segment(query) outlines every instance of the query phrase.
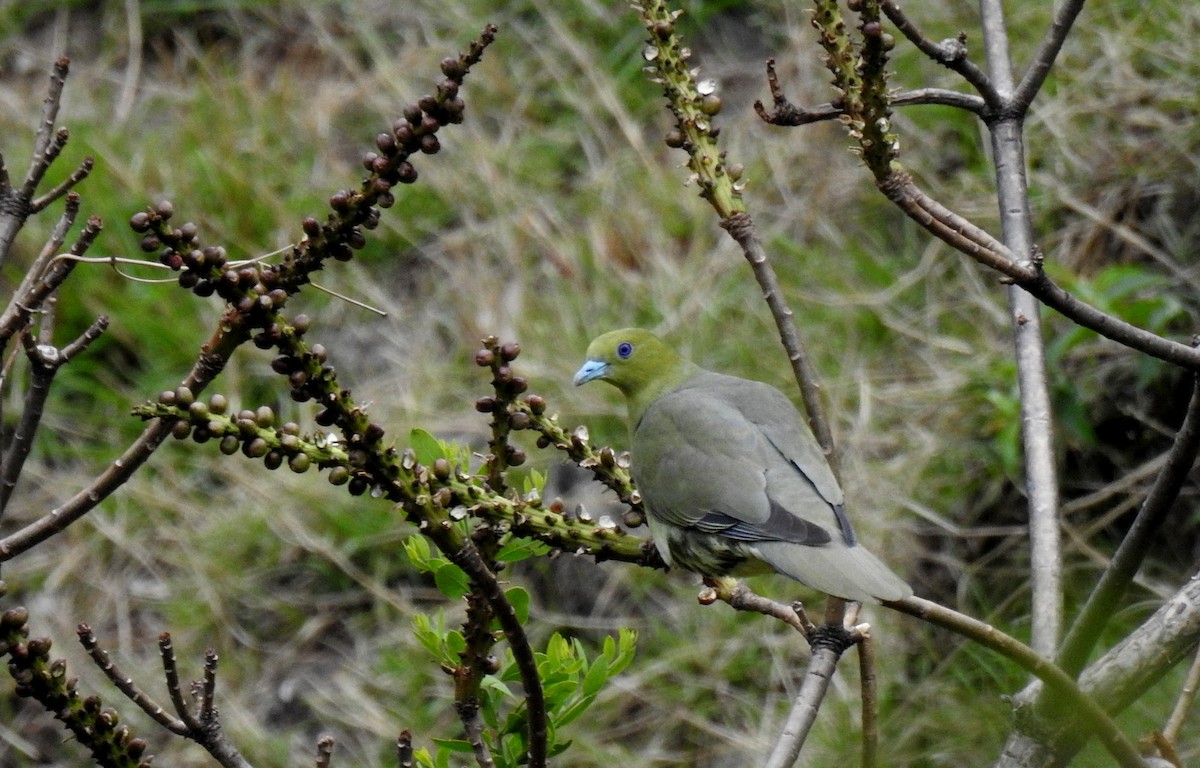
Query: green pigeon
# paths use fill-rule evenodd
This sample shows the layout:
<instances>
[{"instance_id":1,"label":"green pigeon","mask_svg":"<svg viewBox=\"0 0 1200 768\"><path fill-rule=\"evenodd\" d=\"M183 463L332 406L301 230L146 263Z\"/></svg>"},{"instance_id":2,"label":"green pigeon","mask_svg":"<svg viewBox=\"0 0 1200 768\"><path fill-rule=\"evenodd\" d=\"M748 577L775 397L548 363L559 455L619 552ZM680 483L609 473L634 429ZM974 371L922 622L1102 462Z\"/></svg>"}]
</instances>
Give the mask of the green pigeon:
<instances>
[{"instance_id":1,"label":"green pigeon","mask_svg":"<svg viewBox=\"0 0 1200 768\"><path fill-rule=\"evenodd\" d=\"M892 601L912 596L912 588L860 544L844 511L842 491L816 439L786 396L764 383L708 371L690 362L648 331L632 328L605 333L589 344L586 361L574 376L576 386L596 379L611 383L627 397L631 437L632 470L647 513L651 534L664 561L710 577L778 572L829 595L861 602Z\"/></svg>"}]
</instances>

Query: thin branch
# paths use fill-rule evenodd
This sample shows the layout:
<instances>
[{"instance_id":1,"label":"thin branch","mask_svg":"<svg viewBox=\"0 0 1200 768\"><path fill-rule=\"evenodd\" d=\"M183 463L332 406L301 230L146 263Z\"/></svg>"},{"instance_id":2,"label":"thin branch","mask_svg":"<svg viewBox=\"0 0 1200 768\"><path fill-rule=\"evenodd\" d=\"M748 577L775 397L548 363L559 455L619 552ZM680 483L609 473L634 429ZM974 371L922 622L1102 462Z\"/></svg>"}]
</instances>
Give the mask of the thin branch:
<instances>
[{"instance_id":1,"label":"thin branch","mask_svg":"<svg viewBox=\"0 0 1200 768\"><path fill-rule=\"evenodd\" d=\"M1178 742L1179 734L1195 702L1200 686L1200 645L1193 654L1193 661L1171 714L1162 730L1162 736L1169 743L1174 744Z\"/></svg>"},{"instance_id":2,"label":"thin branch","mask_svg":"<svg viewBox=\"0 0 1200 768\"><path fill-rule=\"evenodd\" d=\"M188 732L188 726L180 719L173 717L134 682L132 678L124 674L115 664L106 650L100 647L90 626L86 624L80 624L77 630L80 641L94 662L116 687L128 698L156 722L177 735L185 736Z\"/></svg>"},{"instance_id":3,"label":"thin branch","mask_svg":"<svg viewBox=\"0 0 1200 768\"><path fill-rule=\"evenodd\" d=\"M0 346L29 323L29 319L69 276L73 270L75 261L68 259L58 260L50 259L48 268L28 272L16 296L0 317ZM91 216L69 251L71 255L80 256L89 249L101 232L103 225L99 217ZM40 257L35 266L41 266L42 262Z\"/></svg>"},{"instance_id":4,"label":"thin branch","mask_svg":"<svg viewBox=\"0 0 1200 768\"><path fill-rule=\"evenodd\" d=\"M968 52L965 42L965 35L961 33L958 37L935 43L924 34L903 12L900 6L893 0L882 0L880 8L902 34L920 50L933 60L959 74L980 93L981 101L993 111L1001 106L1001 97L984 71L967 58Z\"/></svg>"},{"instance_id":5,"label":"thin branch","mask_svg":"<svg viewBox=\"0 0 1200 768\"><path fill-rule=\"evenodd\" d=\"M936 105L949 106L969 111L982 117L987 112L987 104L981 97L952 90L931 87L898 92L891 97L891 104L898 107L918 105Z\"/></svg>"},{"instance_id":6,"label":"thin branch","mask_svg":"<svg viewBox=\"0 0 1200 768\"><path fill-rule=\"evenodd\" d=\"M316 768L329 768L335 744L335 740L331 736L325 735L320 737L317 743L317 756L314 764Z\"/></svg>"},{"instance_id":7,"label":"thin branch","mask_svg":"<svg viewBox=\"0 0 1200 768\"><path fill-rule=\"evenodd\" d=\"M794 322L794 314L786 302L776 274L770 263L749 213L741 212L723 220L721 224L739 245L752 270L774 319L795 378L799 386L810 426L836 476L839 468L831 427L821 402L819 379Z\"/></svg>"},{"instance_id":8,"label":"thin branch","mask_svg":"<svg viewBox=\"0 0 1200 768\"><path fill-rule=\"evenodd\" d=\"M1155 537L1161 529L1200 452L1200 379L1194 378L1192 393L1183 422L1177 433L1165 464L1159 473L1133 523L1072 626L1057 655L1059 665L1070 674L1077 674L1084 666L1101 633L1149 551Z\"/></svg>"},{"instance_id":9,"label":"thin branch","mask_svg":"<svg viewBox=\"0 0 1200 768\"><path fill-rule=\"evenodd\" d=\"M197 691L197 707L200 721L208 723L216 719L216 710L214 705L217 669L219 657L215 649L210 648L205 651L205 660L203 670L203 676Z\"/></svg>"},{"instance_id":10,"label":"thin branch","mask_svg":"<svg viewBox=\"0 0 1200 768\"><path fill-rule=\"evenodd\" d=\"M828 103L809 109L805 109L795 106L784 94L775 66L775 61L772 57L766 61L766 73L770 92L772 96L774 109L769 113L760 100L755 101L754 108L759 117L769 124L784 126L797 126L836 118L844 112L841 108Z\"/></svg>"},{"instance_id":11,"label":"thin branch","mask_svg":"<svg viewBox=\"0 0 1200 768\"><path fill-rule=\"evenodd\" d=\"M159 637L159 645L165 680L171 702L180 720L184 725L188 734L199 731L202 725L196 717L184 698L180 682L177 661L169 632L162 632Z\"/></svg>"},{"instance_id":12,"label":"thin branch","mask_svg":"<svg viewBox=\"0 0 1200 768\"><path fill-rule=\"evenodd\" d=\"M782 621L798 631L803 636L811 641L812 633L817 629L805 613L802 605L798 603L788 606L758 595L749 589L742 580L727 577L705 578L707 588L698 595L698 601L703 605L710 605L718 600L725 602L736 610L760 613Z\"/></svg>"},{"instance_id":13,"label":"thin branch","mask_svg":"<svg viewBox=\"0 0 1200 768\"><path fill-rule=\"evenodd\" d=\"M53 160L65 145L67 137L63 130L55 131L54 125L61 105L61 99L70 63L69 57L62 56L55 61L51 74L49 87L43 103L41 118L35 136L34 151L19 194L23 200L30 202L33 198L37 187Z\"/></svg>"},{"instance_id":14,"label":"thin branch","mask_svg":"<svg viewBox=\"0 0 1200 768\"><path fill-rule=\"evenodd\" d=\"M64 503L23 528L0 540L0 563L9 560L51 537L82 517L127 481L161 444L169 434L175 420L160 418L151 421L139 437L107 468L87 485ZM245 334L245 329L235 323L220 330L197 360L183 385L198 394L223 368L233 350L242 342L236 340Z\"/></svg>"},{"instance_id":15,"label":"thin branch","mask_svg":"<svg viewBox=\"0 0 1200 768\"><path fill-rule=\"evenodd\" d=\"M824 699L839 660L844 652L861 640L862 635L855 629L847 629L839 623L820 626L809 639L813 650L805 676L779 738L765 764L766 768L789 768L793 766L814 723L821 703Z\"/></svg>"},{"instance_id":16,"label":"thin branch","mask_svg":"<svg viewBox=\"0 0 1200 768\"><path fill-rule=\"evenodd\" d=\"M1055 13L1054 19L1039 45L1038 49L1010 101L1010 106L1022 115L1026 112L1044 83L1075 21L1082 10L1085 0L1064 0Z\"/></svg>"},{"instance_id":17,"label":"thin branch","mask_svg":"<svg viewBox=\"0 0 1200 768\"><path fill-rule=\"evenodd\" d=\"M0 516L4 512L30 452L43 412L52 382L59 368L101 335L108 325L107 317L101 316L82 335L61 350L49 345L35 343L28 329L21 337L30 366L30 382L25 398L19 422L14 430L12 440L0 463Z\"/></svg>"},{"instance_id":18,"label":"thin branch","mask_svg":"<svg viewBox=\"0 0 1200 768\"><path fill-rule=\"evenodd\" d=\"M31 213L37 213L53 202L69 192L77 185L89 176L94 167L95 162L93 157L89 156L84 158L80 165L61 182L52 189L44 193L31 201L30 206Z\"/></svg>"},{"instance_id":19,"label":"thin branch","mask_svg":"<svg viewBox=\"0 0 1200 768\"><path fill-rule=\"evenodd\" d=\"M1144 768L1138 750L1121 732L1103 708L1093 699L1083 693L1070 676L1024 644L990 625L933 602L915 596L898 601L886 601L885 606L950 630L1002 655L1037 677L1068 701L1074 714L1084 721L1122 768Z\"/></svg>"},{"instance_id":20,"label":"thin branch","mask_svg":"<svg viewBox=\"0 0 1200 768\"><path fill-rule=\"evenodd\" d=\"M875 646L869 633L864 635L857 646L859 657L862 724L862 768L874 768L877 764L878 742L878 690L876 672L877 668Z\"/></svg>"}]
</instances>

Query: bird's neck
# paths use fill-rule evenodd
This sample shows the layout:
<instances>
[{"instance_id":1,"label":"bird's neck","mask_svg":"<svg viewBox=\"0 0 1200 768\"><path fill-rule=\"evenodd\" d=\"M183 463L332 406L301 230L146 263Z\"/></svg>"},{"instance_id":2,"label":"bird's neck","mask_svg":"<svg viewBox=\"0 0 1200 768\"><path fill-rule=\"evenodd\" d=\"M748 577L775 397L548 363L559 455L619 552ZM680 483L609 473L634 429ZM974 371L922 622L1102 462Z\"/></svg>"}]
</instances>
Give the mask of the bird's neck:
<instances>
[{"instance_id":1,"label":"bird's neck","mask_svg":"<svg viewBox=\"0 0 1200 768\"><path fill-rule=\"evenodd\" d=\"M639 382L625 391L629 414L629 422L631 430L635 430L646 410L653 402L666 393L674 390L704 370L685 359L681 358L666 375L660 374L650 380Z\"/></svg>"}]
</instances>

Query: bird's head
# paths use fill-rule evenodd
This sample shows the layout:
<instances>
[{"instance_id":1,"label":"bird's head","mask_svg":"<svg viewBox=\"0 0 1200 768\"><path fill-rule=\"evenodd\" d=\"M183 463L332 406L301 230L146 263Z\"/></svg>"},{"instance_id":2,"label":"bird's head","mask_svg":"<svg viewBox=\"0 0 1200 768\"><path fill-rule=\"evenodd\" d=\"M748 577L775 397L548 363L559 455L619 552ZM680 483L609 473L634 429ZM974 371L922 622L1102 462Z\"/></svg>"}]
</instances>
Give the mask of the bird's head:
<instances>
[{"instance_id":1,"label":"bird's head","mask_svg":"<svg viewBox=\"0 0 1200 768\"><path fill-rule=\"evenodd\" d=\"M632 416L636 419L648 404L665 392L674 388L692 376L699 369L649 332L635 327L606 333L593 340L587 349L585 362L575 375L573 381L577 386L595 380L605 381L617 387L628 399Z\"/></svg>"}]
</instances>

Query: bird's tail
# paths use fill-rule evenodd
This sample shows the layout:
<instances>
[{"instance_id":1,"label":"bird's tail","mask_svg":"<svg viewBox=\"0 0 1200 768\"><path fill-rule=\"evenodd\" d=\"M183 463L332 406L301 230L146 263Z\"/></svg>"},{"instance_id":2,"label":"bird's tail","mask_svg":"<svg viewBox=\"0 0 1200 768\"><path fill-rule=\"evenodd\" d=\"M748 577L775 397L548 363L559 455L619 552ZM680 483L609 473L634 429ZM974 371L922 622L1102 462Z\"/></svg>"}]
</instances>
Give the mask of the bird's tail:
<instances>
[{"instance_id":1,"label":"bird's tail","mask_svg":"<svg viewBox=\"0 0 1200 768\"><path fill-rule=\"evenodd\" d=\"M752 547L759 557L779 572L815 589L844 599L870 603L903 599L913 594L913 589L870 552L860 546L802 546L791 542L755 542Z\"/></svg>"}]
</instances>

